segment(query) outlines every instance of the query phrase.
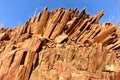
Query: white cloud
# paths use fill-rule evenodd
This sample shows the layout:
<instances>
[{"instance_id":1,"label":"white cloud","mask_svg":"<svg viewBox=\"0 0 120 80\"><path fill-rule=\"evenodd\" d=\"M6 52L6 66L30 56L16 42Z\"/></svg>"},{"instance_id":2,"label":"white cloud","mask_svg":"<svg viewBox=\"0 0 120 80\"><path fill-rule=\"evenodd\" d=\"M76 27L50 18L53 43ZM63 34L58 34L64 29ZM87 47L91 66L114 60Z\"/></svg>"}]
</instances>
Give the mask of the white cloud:
<instances>
[{"instance_id":1,"label":"white cloud","mask_svg":"<svg viewBox=\"0 0 120 80\"><path fill-rule=\"evenodd\" d=\"M0 27L3 27L4 25L0 23Z\"/></svg>"}]
</instances>

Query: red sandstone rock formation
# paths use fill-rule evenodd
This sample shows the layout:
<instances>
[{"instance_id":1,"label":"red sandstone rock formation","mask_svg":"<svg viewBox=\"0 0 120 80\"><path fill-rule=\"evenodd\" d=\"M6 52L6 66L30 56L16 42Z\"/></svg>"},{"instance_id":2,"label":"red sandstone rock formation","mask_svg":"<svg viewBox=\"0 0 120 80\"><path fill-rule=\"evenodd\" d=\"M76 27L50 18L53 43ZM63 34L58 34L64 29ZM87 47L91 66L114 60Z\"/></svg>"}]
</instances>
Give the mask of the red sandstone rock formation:
<instances>
[{"instance_id":1,"label":"red sandstone rock formation","mask_svg":"<svg viewBox=\"0 0 120 80\"><path fill-rule=\"evenodd\" d=\"M85 12L85 8L79 13L81 14L77 13L79 12L77 8L73 10L69 9L70 10L65 10L64 8L60 8L55 11L49 11L48 8L45 8L42 13L39 13L38 16L34 16L28 20L25 24L21 26L17 26L14 28L0 28L0 80L120 80L120 31L117 26L111 23L107 22L104 22L101 26L97 23L104 14L104 10L94 16L91 16Z\"/></svg>"}]
</instances>

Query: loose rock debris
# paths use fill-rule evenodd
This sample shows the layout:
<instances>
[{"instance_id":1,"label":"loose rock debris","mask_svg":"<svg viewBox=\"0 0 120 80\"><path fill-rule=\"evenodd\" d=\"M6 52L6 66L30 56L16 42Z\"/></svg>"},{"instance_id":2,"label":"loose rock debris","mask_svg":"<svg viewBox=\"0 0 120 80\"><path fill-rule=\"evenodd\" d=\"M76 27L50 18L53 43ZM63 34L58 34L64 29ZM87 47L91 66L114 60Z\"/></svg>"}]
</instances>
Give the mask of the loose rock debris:
<instances>
[{"instance_id":1,"label":"loose rock debris","mask_svg":"<svg viewBox=\"0 0 120 80\"><path fill-rule=\"evenodd\" d=\"M48 8L44 8L44 10L36 16L34 16L28 20L25 24L21 26L17 26L14 28L0 28L0 80L120 80L120 31L117 26L111 23L107 22L102 23L101 25L99 24L98 23L100 19L104 14L104 10L98 13L94 16L90 16L90 15L86 13L85 9L84 9L79 13L78 9L77 8L73 10L74 9L65 10L64 8L60 8L54 11L49 11Z\"/></svg>"}]
</instances>

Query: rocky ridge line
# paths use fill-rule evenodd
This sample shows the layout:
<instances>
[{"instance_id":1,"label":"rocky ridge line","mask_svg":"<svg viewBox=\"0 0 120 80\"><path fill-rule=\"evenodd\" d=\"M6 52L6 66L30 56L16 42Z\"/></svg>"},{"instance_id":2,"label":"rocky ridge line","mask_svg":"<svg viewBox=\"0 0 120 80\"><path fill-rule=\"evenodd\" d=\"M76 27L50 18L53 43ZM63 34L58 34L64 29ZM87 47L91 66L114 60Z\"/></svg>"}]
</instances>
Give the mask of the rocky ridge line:
<instances>
[{"instance_id":1,"label":"rocky ridge line","mask_svg":"<svg viewBox=\"0 0 120 80\"><path fill-rule=\"evenodd\" d=\"M49 11L48 8L44 8L44 10L36 16L34 16L28 20L25 24L21 26L17 26L14 28L0 28L0 80L55 80L78 80L82 79L87 80L104 80L119 80L120 78L120 68L119 70L120 64L120 31L117 26L111 23L107 22L102 23L102 25L99 25L98 23L100 19L104 14L104 10L100 12L94 16L91 16L85 12L85 8L79 13L78 9L77 8L73 10L72 9L66 10L64 8L60 8L55 11Z\"/></svg>"}]
</instances>

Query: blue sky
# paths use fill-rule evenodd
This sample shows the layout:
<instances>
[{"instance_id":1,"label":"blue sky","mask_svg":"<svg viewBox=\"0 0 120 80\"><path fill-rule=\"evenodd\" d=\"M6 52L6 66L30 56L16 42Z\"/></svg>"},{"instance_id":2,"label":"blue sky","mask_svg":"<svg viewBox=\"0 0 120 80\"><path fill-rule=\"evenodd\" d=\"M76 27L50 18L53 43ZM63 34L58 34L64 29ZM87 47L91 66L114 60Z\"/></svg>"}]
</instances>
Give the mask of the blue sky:
<instances>
[{"instance_id":1,"label":"blue sky","mask_svg":"<svg viewBox=\"0 0 120 80\"><path fill-rule=\"evenodd\" d=\"M37 13L42 11L43 8L47 6L48 8L49 6L49 10L54 10L60 7L65 7L67 9L71 8L73 9L77 7L81 11L85 6L88 14L89 13L91 14L89 15L94 15L104 9L106 10L105 14L101 20L100 23L103 22L108 21L119 24L118 22L120 19L120 0L1 0L0 3L0 25L2 25L4 27L15 27L15 26L24 24L26 20L27 20L31 17L32 17L34 13L36 8L37 8Z\"/></svg>"}]
</instances>

